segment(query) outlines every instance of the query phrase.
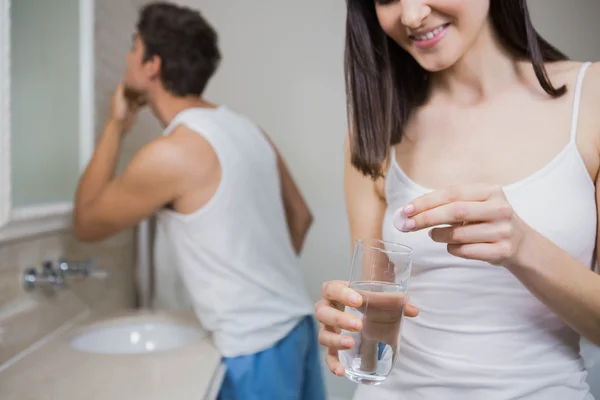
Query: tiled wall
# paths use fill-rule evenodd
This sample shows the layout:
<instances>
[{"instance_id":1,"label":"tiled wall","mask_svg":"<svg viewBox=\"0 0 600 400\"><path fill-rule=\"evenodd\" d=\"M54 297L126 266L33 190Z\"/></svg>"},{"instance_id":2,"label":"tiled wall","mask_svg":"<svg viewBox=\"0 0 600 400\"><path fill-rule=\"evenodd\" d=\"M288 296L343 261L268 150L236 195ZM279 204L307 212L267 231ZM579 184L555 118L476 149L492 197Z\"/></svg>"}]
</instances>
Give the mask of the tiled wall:
<instances>
[{"instance_id":1,"label":"tiled wall","mask_svg":"<svg viewBox=\"0 0 600 400\"><path fill-rule=\"evenodd\" d=\"M96 130L100 131L104 125L110 106L110 98L124 71L125 65L125 56L131 48L139 7L151 1L145 0L96 0L95 16L96 20L96 71L95 71L97 112L95 120L96 124ZM122 167L140 147L154 137L158 136L163 131L148 109L143 109L140 113L137 122L132 131L126 137L123 144L123 156L119 162Z\"/></svg>"},{"instance_id":2,"label":"tiled wall","mask_svg":"<svg viewBox=\"0 0 600 400\"><path fill-rule=\"evenodd\" d=\"M134 276L134 241L132 232L124 233L101 243L95 244L79 244L68 231L0 244L0 363L5 361L37 340L87 309L104 310L135 306ZM78 260L90 257L97 261L97 267L107 271L107 277L81 279L69 278L65 287L59 289L40 287L29 292L23 291L20 279L23 270L29 266L39 266L42 260L55 260L61 256L66 256L71 259Z\"/></svg>"},{"instance_id":3,"label":"tiled wall","mask_svg":"<svg viewBox=\"0 0 600 400\"><path fill-rule=\"evenodd\" d=\"M0 364L82 312L87 309L101 310L135 306L135 288L134 277L135 249L134 232L125 232L101 243L93 244L78 243L69 232L59 232L0 244ZM95 54L96 122L97 132L103 126L109 107L109 99L114 87L119 81L124 68L124 57L131 44L131 35L134 31L138 8L148 1L142 0L97 0L95 7ZM98 267L109 272L106 278L91 278L76 281L71 279L63 290L37 290L26 292L21 287L21 272L29 266L39 266L43 260L56 260L60 255L74 259L95 258ZM136 128L125 141L122 162L126 162L134 151L160 130L148 111L141 114Z\"/></svg>"}]
</instances>

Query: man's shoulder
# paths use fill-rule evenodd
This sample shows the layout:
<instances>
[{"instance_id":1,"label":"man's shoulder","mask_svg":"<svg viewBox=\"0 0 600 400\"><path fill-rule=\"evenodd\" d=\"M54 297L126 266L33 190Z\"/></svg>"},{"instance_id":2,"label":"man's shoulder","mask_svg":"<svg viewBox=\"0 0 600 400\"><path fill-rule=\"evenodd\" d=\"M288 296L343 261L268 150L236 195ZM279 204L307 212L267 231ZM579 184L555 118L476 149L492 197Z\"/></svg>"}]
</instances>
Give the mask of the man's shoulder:
<instances>
[{"instance_id":1,"label":"man's shoulder","mask_svg":"<svg viewBox=\"0 0 600 400\"><path fill-rule=\"evenodd\" d=\"M160 136L153 139L145 145L137 152L132 161L142 161L146 164L150 165L167 163L173 166L175 166L180 163L181 158L184 154L185 147L172 136Z\"/></svg>"},{"instance_id":2,"label":"man's shoulder","mask_svg":"<svg viewBox=\"0 0 600 400\"><path fill-rule=\"evenodd\" d=\"M157 178L162 177L167 180L177 176L184 167L184 162L182 158L181 146L176 145L170 138L161 136L152 140L137 151L127 166L128 175L141 177L146 176L149 178L153 177Z\"/></svg>"},{"instance_id":3,"label":"man's shoulder","mask_svg":"<svg viewBox=\"0 0 600 400\"><path fill-rule=\"evenodd\" d=\"M190 170L200 174L209 173L219 168L219 159L213 145L203 132L199 132L184 124L176 126L169 135L156 138L146 145L148 158L154 158L154 163L173 168L175 172L187 174Z\"/></svg>"}]
</instances>

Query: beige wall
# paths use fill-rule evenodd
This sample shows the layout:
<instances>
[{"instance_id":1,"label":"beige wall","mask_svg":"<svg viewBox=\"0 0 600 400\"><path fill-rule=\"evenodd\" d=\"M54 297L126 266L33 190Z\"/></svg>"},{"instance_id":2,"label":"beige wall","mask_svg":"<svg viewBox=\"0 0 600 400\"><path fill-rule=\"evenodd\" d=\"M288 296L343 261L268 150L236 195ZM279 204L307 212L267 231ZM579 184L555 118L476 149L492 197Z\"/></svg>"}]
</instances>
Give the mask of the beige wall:
<instances>
[{"instance_id":1,"label":"beige wall","mask_svg":"<svg viewBox=\"0 0 600 400\"><path fill-rule=\"evenodd\" d=\"M109 309L135 306L134 270L135 256L134 232L127 232L98 244L82 244L77 242L68 231L4 243L0 243L0 364L45 335L87 309ZM95 84L96 92L96 127L101 128L108 111L108 100L113 89L120 79L124 66L124 56L130 45L138 8L146 0L98 0L96 4L95 44L96 72ZM108 279L88 279L77 282L71 281L66 289L55 291L42 291L24 292L20 282L22 270L31 266L39 266L43 260L55 260L62 255L73 259L94 258L98 261L98 267L110 271ZM123 160L127 160L131 155L149 136L143 133L157 131L154 119L145 111L140 117L138 127L126 141Z\"/></svg>"},{"instance_id":2,"label":"beige wall","mask_svg":"<svg viewBox=\"0 0 600 400\"><path fill-rule=\"evenodd\" d=\"M598 25L598 17L600 17L600 1L596 0L527 0L534 24L544 37L572 58L581 61L600 61L600 45L597 41L600 37L600 29Z\"/></svg>"}]
</instances>

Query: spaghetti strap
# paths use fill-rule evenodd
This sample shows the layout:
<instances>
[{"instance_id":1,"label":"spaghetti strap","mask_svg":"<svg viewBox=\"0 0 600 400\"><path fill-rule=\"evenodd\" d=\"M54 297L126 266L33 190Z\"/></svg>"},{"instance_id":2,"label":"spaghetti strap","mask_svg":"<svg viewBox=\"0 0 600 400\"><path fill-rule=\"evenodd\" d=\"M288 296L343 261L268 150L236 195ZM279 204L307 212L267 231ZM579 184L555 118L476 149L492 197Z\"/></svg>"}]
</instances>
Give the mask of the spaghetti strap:
<instances>
[{"instance_id":1,"label":"spaghetti strap","mask_svg":"<svg viewBox=\"0 0 600 400\"><path fill-rule=\"evenodd\" d=\"M578 74L577 81L575 89L573 105L572 116L571 131L570 136L570 140L574 142L576 138L578 128L579 118L580 105L581 95L584 77L587 69L591 64L591 62L587 62L582 65Z\"/></svg>"}]
</instances>

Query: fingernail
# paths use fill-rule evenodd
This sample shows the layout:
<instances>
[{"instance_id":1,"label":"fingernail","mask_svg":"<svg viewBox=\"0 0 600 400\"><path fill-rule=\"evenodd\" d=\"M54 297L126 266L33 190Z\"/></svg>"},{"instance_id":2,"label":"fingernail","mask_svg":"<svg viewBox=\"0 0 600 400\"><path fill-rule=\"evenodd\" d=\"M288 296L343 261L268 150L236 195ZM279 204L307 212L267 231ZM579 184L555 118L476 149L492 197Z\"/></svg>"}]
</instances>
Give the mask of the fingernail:
<instances>
[{"instance_id":1,"label":"fingernail","mask_svg":"<svg viewBox=\"0 0 600 400\"><path fill-rule=\"evenodd\" d=\"M392 221L395 228L401 231L403 230L404 225L407 221L407 217L404 212L403 209L398 209L395 213Z\"/></svg>"},{"instance_id":2,"label":"fingernail","mask_svg":"<svg viewBox=\"0 0 600 400\"><path fill-rule=\"evenodd\" d=\"M403 208L403 212L407 215L409 215L413 213L414 211L414 205L410 204L408 204Z\"/></svg>"},{"instance_id":3,"label":"fingernail","mask_svg":"<svg viewBox=\"0 0 600 400\"><path fill-rule=\"evenodd\" d=\"M342 346L346 348L348 348L352 346L352 344L351 340L347 338L343 338L341 341Z\"/></svg>"},{"instance_id":4,"label":"fingernail","mask_svg":"<svg viewBox=\"0 0 600 400\"><path fill-rule=\"evenodd\" d=\"M349 324L351 329L356 330L358 327L358 321L356 320L351 320Z\"/></svg>"},{"instance_id":5,"label":"fingernail","mask_svg":"<svg viewBox=\"0 0 600 400\"><path fill-rule=\"evenodd\" d=\"M405 223L403 228L402 230L406 232L413 230L416 226L416 221L413 219L408 219Z\"/></svg>"},{"instance_id":6,"label":"fingernail","mask_svg":"<svg viewBox=\"0 0 600 400\"><path fill-rule=\"evenodd\" d=\"M349 298L349 299L352 304L356 304L360 303L360 296L357 294L351 294Z\"/></svg>"}]
</instances>

